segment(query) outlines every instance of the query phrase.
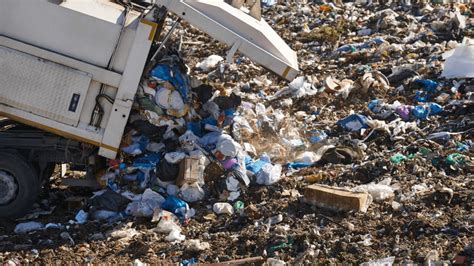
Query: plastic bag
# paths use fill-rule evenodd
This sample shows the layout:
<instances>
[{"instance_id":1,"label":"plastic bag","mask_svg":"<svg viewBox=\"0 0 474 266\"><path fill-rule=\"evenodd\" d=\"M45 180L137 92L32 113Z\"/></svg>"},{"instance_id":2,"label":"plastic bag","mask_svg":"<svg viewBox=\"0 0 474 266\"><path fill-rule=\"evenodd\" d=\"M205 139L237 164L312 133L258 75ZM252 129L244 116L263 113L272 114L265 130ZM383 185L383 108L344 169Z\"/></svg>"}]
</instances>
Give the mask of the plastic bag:
<instances>
[{"instance_id":1,"label":"plastic bag","mask_svg":"<svg viewBox=\"0 0 474 266\"><path fill-rule=\"evenodd\" d=\"M215 203L213 206L213 211L217 214L225 214L232 215L234 212L234 210L231 204L227 203Z\"/></svg>"},{"instance_id":2,"label":"plastic bag","mask_svg":"<svg viewBox=\"0 0 474 266\"><path fill-rule=\"evenodd\" d=\"M251 161L253 160L249 159L250 160L247 164L246 162L246 169L251 172L255 174L256 174L261 170L264 165L268 164L269 163L260 159L259 159L255 161Z\"/></svg>"},{"instance_id":3,"label":"plastic bag","mask_svg":"<svg viewBox=\"0 0 474 266\"><path fill-rule=\"evenodd\" d=\"M313 164L319 160L321 158L316 153L307 151L298 155L296 159L295 158L295 162L310 164L310 165Z\"/></svg>"},{"instance_id":4,"label":"plastic bag","mask_svg":"<svg viewBox=\"0 0 474 266\"><path fill-rule=\"evenodd\" d=\"M98 210L92 213L92 218L95 220L106 220L115 217L119 215L119 212L104 210Z\"/></svg>"},{"instance_id":5,"label":"plastic bag","mask_svg":"<svg viewBox=\"0 0 474 266\"><path fill-rule=\"evenodd\" d=\"M256 177L257 177L256 181L258 184L265 185L271 185L279 181L281 177L282 167L280 164L270 165L272 164L267 164L262 167L262 168L260 172L258 173Z\"/></svg>"},{"instance_id":6,"label":"plastic bag","mask_svg":"<svg viewBox=\"0 0 474 266\"><path fill-rule=\"evenodd\" d=\"M34 231L40 230L44 228L44 225L41 223L32 221L30 222L29 222L17 224L14 230L15 233L18 234L22 234Z\"/></svg>"},{"instance_id":7,"label":"plastic bag","mask_svg":"<svg viewBox=\"0 0 474 266\"><path fill-rule=\"evenodd\" d=\"M217 55L211 55L202 61L196 64L196 67L204 72L208 72L216 67L218 63L224 60L221 56Z\"/></svg>"},{"instance_id":8,"label":"plastic bag","mask_svg":"<svg viewBox=\"0 0 474 266\"><path fill-rule=\"evenodd\" d=\"M176 224L177 223L171 220L160 220L157 225L157 226L154 230L154 231L162 233L170 233L174 231L180 232L181 230L180 226Z\"/></svg>"},{"instance_id":9,"label":"plastic bag","mask_svg":"<svg viewBox=\"0 0 474 266\"><path fill-rule=\"evenodd\" d=\"M194 183L190 185L188 184L184 184L181 188L181 190L179 194L182 199L187 202L195 202L203 200L205 196L205 191L196 183Z\"/></svg>"},{"instance_id":10,"label":"plastic bag","mask_svg":"<svg viewBox=\"0 0 474 266\"><path fill-rule=\"evenodd\" d=\"M130 201L129 199L125 197L120 194L110 190L106 190L105 192L99 195L95 196L90 199L89 200L89 205L97 210L106 210L118 212L122 211L127 205Z\"/></svg>"},{"instance_id":11,"label":"plastic bag","mask_svg":"<svg viewBox=\"0 0 474 266\"><path fill-rule=\"evenodd\" d=\"M183 98L184 101L187 101L189 92L189 80L187 76L182 74L179 68L177 65L157 64L150 74L154 77L163 80L171 82L173 86L177 89Z\"/></svg>"},{"instance_id":12,"label":"plastic bag","mask_svg":"<svg viewBox=\"0 0 474 266\"><path fill-rule=\"evenodd\" d=\"M88 213L83 210L81 210L76 214L75 219L78 224L82 224L86 222L88 218Z\"/></svg>"},{"instance_id":13,"label":"plastic bag","mask_svg":"<svg viewBox=\"0 0 474 266\"><path fill-rule=\"evenodd\" d=\"M136 201L129 204L126 209L126 213L133 216L138 217L152 217L155 208L159 207L165 200L164 197L150 189L146 189L144 192L140 201Z\"/></svg>"},{"instance_id":14,"label":"plastic bag","mask_svg":"<svg viewBox=\"0 0 474 266\"><path fill-rule=\"evenodd\" d=\"M185 245L185 249L188 251L194 252L198 252L206 250L210 248L210 244L207 242L202 242L198 239L193 239L186 241L184 245Z\"/></svg>"},{"instance_id":15,"label":"plastic bag","mask_svg":"<svg viewBox=\"0 0 474 266\"><path fill-rule=\"evenodd\" d=\"M162 160L160 161L159 161L156 167L156 176L162 181L168 182L171 181L175 181L178 175L179 171L179 165L170 163L166 160Z\"/></svg>"},{"instance_id":16,"label":"plastic bag","mask_svg":"<svg viewBox=\"0 0 474 266\"><path fill-rule=\"evenodd\" d=\"M395 261L395 257L386 257L386 258L374 260L370 260L372 261L362 263L360 266L389 266L393 265L394 261Z\"/></svg>"},{"instance_id":17,"label":"plastic bag","mask_svg":"<svg viewBox=\"0 0 474 266\"><path fill-rule=\"evenodd\" d=\"M169 242L179 242L184 241L186 237L183 235L182 235L180 231L174 230L170 232L169 235L165 237L165 240Z\"/></svg>"},{"instance_id":18,"label":"plastic bag","mask_svg":"<svg viewBox=\"0 0 474 266\"><path fill-rule=\"evenodd\" d=\"M182 148L188 151L192 151L194 149L195 145L199 138L190 130L187 130L184 134L179 137L180 145L181 143Z\"/></svg>"},{"instance_id":19,"label":"plastic bag","mask_svg":"<svg viewBox=\"0 0 474 266\"><path fill-rule=\"evenodd\" d=\"M166 186L166 192L168 195L177 196L180 190L181 189L177 186L173 184L168 184L170 185Z\"/></svg>"},{"instance_id":20,"label":"plastic bag","mask_svg":"<svg viewBox=\"0 0 474 266\"><path fill-rule=\"evenodd\" d=\"M359 131L359 130L364 128L368 128L367 119L365 116L357 114L352 114L345 118L338 121L337 124L349 131Z\"/></svg>"},{"instance_id":21,"label":"plastic bag","mask_svg":"<svg viewBox=\"0 0 474 266\"><path fill-rule=\"evenodd\" d=\"M176 215L181 219L184 220L188 218L189 216L189 208L188 204L184 201L174 196L168 196L165 201L161 204L161 208L170 212Z\"/></svg>"},{"instance_id":22,"label":"plastic bag","mask_svg":"<svg viewBox=\"0 0 474 266\"><path fill-rule=\"evenodd\" d=\"M391 181L391 178L387 178L382 181L376 184L374 183L367 184L365 185L361 185L354 188L353 191L358 192L366 192L370 194L376 202L377 201L383 201L387 199L395 197L394 196L394 189L390 186L389 185Z\"/></svg>"},{"instance_id":23,"label":"plastic bag","mask_svg":"<svg viewBox=\"0 0 474 266\"><path fill-rule=\"evenodd\" d=\"M224 155L228 157L235 157L239 151L240 150L242 150L241 145L236 142L235 142L231 136L224 134L222 134L219 139L215 148L219 151Z\"/></svg>"}]
</instances>

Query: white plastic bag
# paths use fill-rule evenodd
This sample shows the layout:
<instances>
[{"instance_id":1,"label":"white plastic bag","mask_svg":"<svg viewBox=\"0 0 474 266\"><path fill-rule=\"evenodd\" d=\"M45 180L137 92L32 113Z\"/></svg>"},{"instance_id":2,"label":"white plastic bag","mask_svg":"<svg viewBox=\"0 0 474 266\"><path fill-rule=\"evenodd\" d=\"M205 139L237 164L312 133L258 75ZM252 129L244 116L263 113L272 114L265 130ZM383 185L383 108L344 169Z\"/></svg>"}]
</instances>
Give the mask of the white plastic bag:
<instances>
[{"instance_id":1,"label":"white plastic bag","mask_svg":"<svg viewBox=\"0 0 474 266\"><path fill-rule=\"evenodd\" d=\"M160 206L165 200L165 198L156 192L150 189L146 189L144 192L140 201L136 201L129 203L126 209L126 213L133 216L138 217L152 217L154 209Z\"/></svg>"},{"instance_id":2,"label":"white plastic bag","mask_svg":"<svg viewBox=\"0 0 474 266\"><path fill-rule=\"evenodd\" d=\"M306 151L298 155L294 162L296 162L308 164L312 164L320 160L321 157L319 156L315 153Z\"/></svg>"},{"instance_id":3,"label":"white plastic bag","mask_svg":"<svg viewBox=\"0 0 474 266\"><path fill-rule=\"evenodd\" d=\"M184 241L186 237L183 235L182 235L180 231L174 230L170 232L169 235L165 237L165 240L169 242L179 242Z\"/></svg>"},{"instance_id":4,"label":"white plastic bag","mask_svg":"<svg viewBox=\"0 0 474 266\"><path fill-rule=\"evenodd\" d=\"M368 193L372 196L375 201L383 201L387 199L395 197L394 196L394 189L390 186L389 185L391 181L391 178L387 178L377 184L373 183L358 186L353 189L353 191L358 192L366 192Z\"/></svg>"},{"instance_id":5,"label":"white plastic bag","mask_svg":"<svg viewBox=\"0 0 474 266\"><path fill-rule=\"evenodd\" d=\"M182 199L187 202L195 202L203 200L205 196L205 192L196 182L192 184L184 184L181 188L181 190L179 194L181 199Z\"/></svg>"},{"instance_id":6,"label":"white plastic bag","mask_svg":"<svg viewBox=\"0 0 474 266\"><path fill-rule=\"evenodd\" d=\"M180 232L181 230L181 229L174 221L170 220L165 220L163 219L158 222L157 226L154 230L154 231L162 233L169 233L173 231L177 231Z\"/></svg>"},{"instance_id":7,"label":"white plastic bag","mask_svg":"<svg viewBox=\"0 0 474 266\"><path fill-rule=\"evenodd\" d=\"M215 203L213 206L213 211L217 214L225 214L232 215L234 212L233 206L228 203Z\"/></svg>"},{"instance_id":8,"label":"white plastic bag","mask_svg":"<svg viewBox=\"0 0 474 266\"><path fill-rule=\"evenodd\" d=\"M277 182L281 179L282 166L279 164L271 165L273 164L267 164L262 167L261 171L258 172L256 176L256 181L258 184L265 185L271 185Z\"/></svg>"},{"instance_id":9,"label":"white plastic bag","mask_svg":"<svg viewBox=\"0 0 474 266\"><path fill-rule=\"evenodd\" d=\"M193 252L198 252L206 250L210 248L210 244L207 242L202 242L198 239L190 239L192 240L187 240L184 244L186 250Z\"/></svg>"},{"instance_id":10,"label":"white plastic bag","mask_svg":"<svg viewBox=\"0 0 474 266\"><path fill-rule=\"evenodd\" d=\"M197 68L205 72L208 72L216 67L218 63L224 60L221 56L217 55L211 55L202 61L196 64L196 68Z\"/></svg>"}]
</instances>

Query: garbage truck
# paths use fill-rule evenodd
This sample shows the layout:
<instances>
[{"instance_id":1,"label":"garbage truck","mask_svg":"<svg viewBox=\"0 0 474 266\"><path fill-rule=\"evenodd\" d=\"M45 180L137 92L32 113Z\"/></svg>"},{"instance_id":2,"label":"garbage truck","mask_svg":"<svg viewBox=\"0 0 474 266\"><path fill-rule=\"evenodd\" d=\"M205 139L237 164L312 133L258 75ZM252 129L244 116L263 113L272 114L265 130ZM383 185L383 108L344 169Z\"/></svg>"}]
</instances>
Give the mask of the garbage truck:
<instances>
[{"instance_id":1,"label":"garbage truck","mask_svg":"<svg viewBox=\"0 0 474 266\"><path fill-rule=\"evenodd\" d=\"M88 0L1 0L0 5L0 218L17 218L28 212L42 188L52 175L57 164L69 164L71 169L85 171L87 176L94 176L97 171L105 166L105 160L116 158L140 80L152 67L158 53L166 44L172 31L181 19L229 46L226 61L232 61L236 51L285 79L292 80L298 73L297 55L260 16L260 1L253 1L251 7L246 1L202 0L154 0L145 5L134 1ZM94 186L94 179L64 179L66 185Z\"/></svg>"}]
</instances>

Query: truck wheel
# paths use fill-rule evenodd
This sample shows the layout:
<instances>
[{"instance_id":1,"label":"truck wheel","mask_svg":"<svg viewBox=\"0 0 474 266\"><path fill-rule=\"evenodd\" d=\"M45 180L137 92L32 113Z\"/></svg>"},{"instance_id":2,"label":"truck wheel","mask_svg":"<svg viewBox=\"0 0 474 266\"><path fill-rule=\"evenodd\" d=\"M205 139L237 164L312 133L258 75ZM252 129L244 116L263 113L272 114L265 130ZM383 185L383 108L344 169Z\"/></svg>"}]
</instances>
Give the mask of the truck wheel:
<instances>
[{"instance_id":1,"label":"truck wheel","mask_svg":"<svg viewBox=\"0 0 474 266\"><path fill-rule=\"evenodd\" d=\"M18 154L1 152L0 155L0 218L17 218L26 214L29 210L35 201L39 192L39 180L36 172L34 171L32 166L24 160L25 159Z\"/></svg>"}]
</instances>

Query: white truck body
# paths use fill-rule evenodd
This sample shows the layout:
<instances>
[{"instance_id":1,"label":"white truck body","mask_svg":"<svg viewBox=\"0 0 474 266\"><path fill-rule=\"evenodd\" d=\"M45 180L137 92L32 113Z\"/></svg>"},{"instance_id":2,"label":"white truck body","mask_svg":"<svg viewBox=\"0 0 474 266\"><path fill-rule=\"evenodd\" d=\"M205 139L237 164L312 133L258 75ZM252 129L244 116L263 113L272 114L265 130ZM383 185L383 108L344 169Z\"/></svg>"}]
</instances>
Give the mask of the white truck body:
<instances>
[{"instance_id":1,"label":"white truck body","mask_svg":"<svg viewBox=\"0 0 474 266\"><path fill-rule=\"evenodd\" d=\"M124 7L106 0L67 0L56 3L44 0L1 0L0 5L0 115L65 137L100 147L99 155L109 158L115 158L118 151L139 82L158 26L154 21L152 12L139 13L131 10L126 16ZM227 60L238 50L284 78L291 80L296 76L298 69L296 54L263 20L258 20L220 0L161 0L156 2L231 47ZM90 126L90 121L101 86L104 93L114 99L113 104L103 104L104 114L99 127Z\"/></svg>"},{"instance_id":2,"label":"white truck body","mask_svg":"<svg viewBox=\"0 0 474 266\"><path fill-rule=\"evenodd\" d=\"M109 158L115 158L128 117L157 25L138 13L130 12L111 69L106 68L119 39L123 20L123 7L106 1L67 1L58 5L42 0L7 0L0 2L0 116L5 116L35 127L100 147L99 154ZM97 128L88 125L101 84L105 84L105 93L115 99L113 106L109 104L104 104L104 115L101 126ZM92 9L96 14L87 13Z\"/></svg>"}]
</instances>

